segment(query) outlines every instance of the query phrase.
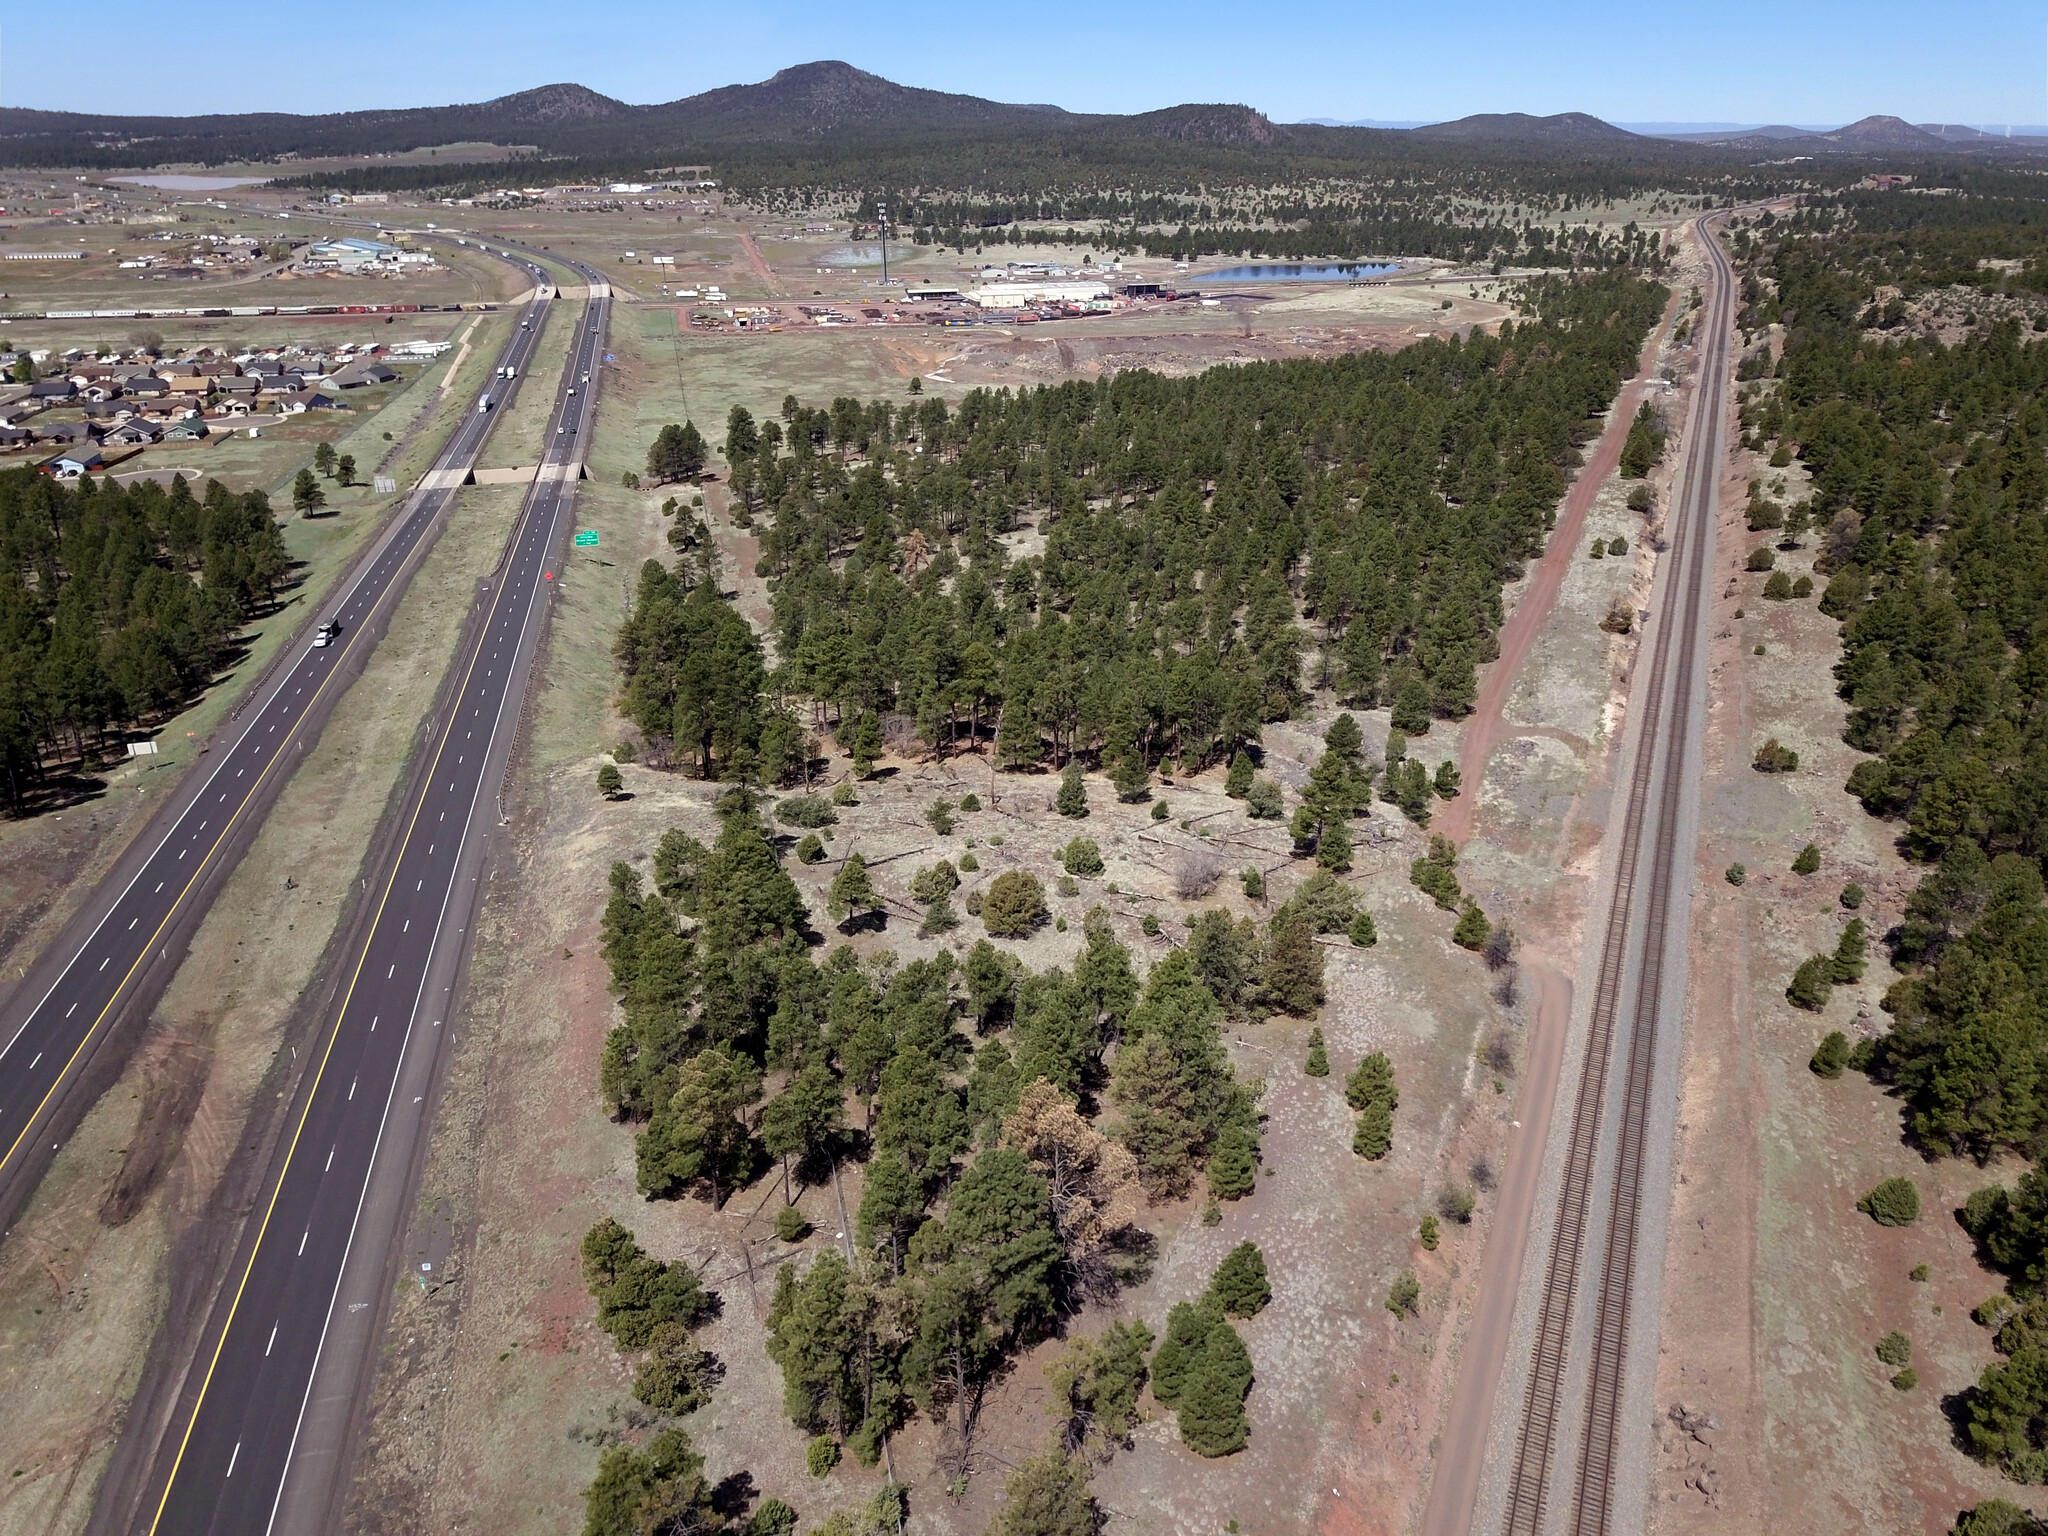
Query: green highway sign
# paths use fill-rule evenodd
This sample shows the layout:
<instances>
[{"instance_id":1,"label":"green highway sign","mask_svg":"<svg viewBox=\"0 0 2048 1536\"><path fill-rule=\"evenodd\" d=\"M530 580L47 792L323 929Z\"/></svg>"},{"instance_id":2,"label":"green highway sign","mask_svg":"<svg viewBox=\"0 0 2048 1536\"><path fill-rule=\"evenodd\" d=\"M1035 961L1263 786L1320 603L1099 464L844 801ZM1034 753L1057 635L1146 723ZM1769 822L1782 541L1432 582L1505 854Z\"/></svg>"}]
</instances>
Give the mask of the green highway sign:
<instances>
[{"instance_id":1,"label":"green highway sign","mask_svg":"<svg viewBox=\"0 0 2048 1536\"><path fill-rule=\"evenodd\" d=\"M597 547L600 541L598 532L594 530L581 530L574 535L573 544L577 547Z\"/></svg>"}]
</instances>

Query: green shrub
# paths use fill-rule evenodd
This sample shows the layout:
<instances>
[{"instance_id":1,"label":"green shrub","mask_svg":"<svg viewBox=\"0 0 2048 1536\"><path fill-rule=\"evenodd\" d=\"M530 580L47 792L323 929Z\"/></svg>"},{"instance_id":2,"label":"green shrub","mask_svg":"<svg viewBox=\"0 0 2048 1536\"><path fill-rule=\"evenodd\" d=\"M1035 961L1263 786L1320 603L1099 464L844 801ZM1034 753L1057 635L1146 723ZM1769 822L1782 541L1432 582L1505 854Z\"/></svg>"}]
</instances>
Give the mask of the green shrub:
<instances>
[{"instance_id":1,"label":"green shrub","mask_svg":"<svg viewBox=\"0 0 2048 1536\"><path fill-rule=\"evenodd\" d=\"M1157 799L1152 803L1149 813L1152 820L1156 822L1167 820L1171 813L1167 802L1162 799Z\"/></svg>"},{"instance_id":2,"label":"green shrub","mask_svg":"<svg viewBox=\"0 0 2048 1536\"><path fill-rule=\"evenodd\" d=\"M1817 1076L1831 1080L1841 1078L1849 1060L1850 1048L1845 1034L1838 1030L1829 1033L1821 1040L1810 1061L1810 1068Z\"/></svg>"},{"instance_id":3,"label":"green shrub","mask_svg":"<svg viewBox=\"0 0 2048 1536\"><path fill-rule=\"evenodd\" d=\"M1897 1390L1902 1392L1914 1389L1917 1385L1918 1380L1916 1371L1909 1367L1899 1371L1891 1377L1890 1384Z\"/></svg>"},{"instance_id":4,"label":"green shrub","mask_svg":"<svg viewBox=\"0 0 2048 1536\"><path fill-rule=\"evenodd\" d=\"M1077 837L1068 843L1062 853L1062 864L1068 875L1080 877L1098 877L1103 873L1104 864L1099 845L1095 839Z\"/></svg>"},{"instance_id":5,"label":"green shrub","mask_svg":"<svg viewBox=\"0 0 2048 1536\"><path fill-rule=\"evenodd\" d=\"M1383 1103L1390 1110L1398 1107L1398 1091L1390 1059L1382 1052L1375 1052L1363 1057L1346 1080L1346 1100L1352 1109L1361 1110L1374 1103Z\"/></svg>"},{"instance_id":6,"label":"green shrub","mask_svg":"<svg viewBox=\"0 0 2048 1536\"><path fill-rule=\"evenodd\" d=\"M1821 865L1821 854L1816 844L1810 842L1802 848L1790 867L1793 873L1804 876L1816 873Z\"/></svg>"},{"instance_id":7,"label":"green shrub","mask_svg":"<svg viewBox=\"0 0 2048 1536\"><path fill-rule=\"evenodd\" d=\"M1266 891L1265 879L1262 871L1254 865L1244 867L1241 876L1241 887L1246 898L1255 901L1263 901Z\"/></svg>"},{"instance_id":8,"label":"green shrub","mask_svg":"<svg viewBox=\"0 0 2048 1536\"><path fill-rule=\"evenodd\" d=\"M822 1478L831 1472L839 1462L841 1453L839 1443L830 1434L820 1434L808 1443L805 1456L807 1469L814 1478Z\"/></svg>"},{"instance_id":9,"label":"green shrub","mask_svg":"<svg viewBox=\"0 0 2048 1536\"><path fill-rule=\"evenodd\" d=\"M1253 763L1241 747L1233 757L1226 777L1225 792L1228 797L1241 800L1246 798L1251 786L1254 775Z\"/></svg>"},{"instance_id":10,"label":"green shrub","mask_svg":"<svg viewBox=\"0 0 2048 1536\"><path fill-rule=\"evenodd\" d=\"M851 782L842 782L833 788L830 798L831 804L837 807L850 807L859 804L856 792Z\"/></svg>"},{"instance_id":11,"label":"green shrub","mask_svg":"<svg viewBox=\"0 0 2048 1536\"><path fill-rule=\"evenodd\" d=\"M1796 772L1800 763L1797 752L1784 746L1773 737L1759 747L1753 759L1753 766L1756 771L1771 774Z\"/></svg>"},{"instance_id":12,"label":"green shrub","mask_svg":"<svg viewBox=\"0 0 2048 1536\"><path fill-rule=\"evenodd\" d=\"M1160 932L1160 923L1155 913L1146 912L1141 919L1140 926L1142 932L1148 937L1156 937Z\"/></svg>"},{"instance_id":13,"label":"green shrub","mask_svg":"<svg viewBox=\"0 0 2048 1536\"><path fill-rule=\"evenodd\" d=\"M964 909L970 917L979 917L983 912L985 893L979 888L969 891L963 901Z\"/></svg>"},{"instance_id":14,"label":"green shrub","mask_svg":"<svg viewBox=\"0 0 2048 1536\"><path fill-rule=\"evenodd\" d=\"M1476 1204L1474 1192L1465 1185L1451 1185L1445 1187L1439 1194L1437 1202L1439 1214L1462 1225L1470 1223Z\"/></svg>"},{"instance_id":15,"label":"green shrub","mask_svg":"<svg viewBox=\"0 0 2048 1536\"><path fill-rule=\"evenodd\" d=\"M1630 510L1639 513L1647 513L1653 510L1654 503L1651 490L1646 483L1639 483L1628 492L1627 505Z\"/></svg>"},{"instance_id":16,"label":"green shrub","mask_svg":"<svg viewBox=\"0 0 2048 1536\"><path fill-rule=\"evenodd\" d=\"M808 833L795 845L794 854L801 864L812 864L822 861L825 855L822 839L815 833Z\"/></svg>"},{"instance_id":17,"label":"green shrub","mask_svg":"<svg viewBox=\"0 0 2048 1536\"><path fill-rule=\"evenodd\" d=\"M619 769L614 763L606 762L599 767L596 776L596 788L605 799L615 799L623 790L623 781Z\"/></svg>"},{"instance_id":18,"label":"green shrub","mask_svg":"<svg viewBox=\"0 0 2048 1536\"><path fill-rule=\"evenodd\" d=\"M1440 1230L1438 1218L1434 1213L1426 1213L1421 1217L1418 1229L1418 1238L1422 1246L1429 1251L1435 1251L1440 1243Z\"/></svg>"},{"instance_id":19,"label":"green shrub","mask_svg":"<svg viewBox=\"0 0 2048 1536\"><path fill-rule=\"evenodd\" d=\"M1348 930L1348 937L1355 946L1362 948L1375 946L1377 942L1377 934L1375 922L1370 913L1361 911L1354 918Z\"/></svg>"},{"instance_id":20,"label":"green shrub","mask_svg":"<svg viewBox=\"0 0 2048 1536\"><path fill-rule=\"evenodd\" d=\"M1747 560L1747 569L1751 572L1763 572L1772 570L1775 565L1775 552L1768 547L1761 546L1751 551Z\"/></svg>"},{"instance_id":21,"label":"green shrub","mask_svg":"<svg viewBox=\"0 0 2048 1536\"><path fill-rule=\"evenodd\" d=\"M1724 878L1731 886L1740 887L1746 882L1746 868L1741 862L1735 862L1730 864L1724 874Z\"/></svg>"},{"instance_id":22,"label":"green shrub","mask_svg":"<svg viewBox=\"0 0 2048 1536\"><path fill-rule=\"evenodd\" d=\"M838 818L832 804L825 797L813 794L786 797L774 807L774 819L786 825L799 828L815 829L835 824Z\"/></svg>"},{"instance_id":23,"label":"green shrub","mask_svg":"<svg viewBox=\"0 0 2048 1536\"><path fill-rule=\"evenodd\" d=\"M952 813L954 808L951 802L939 800L927 809L925 818L936 834L940 836L948 836L955 830L956 822Z\"/></svg>"},{"instance_id":24,"label":"green shrub","mask_svg":"<svg viewBox=\"0 0 2048 1536\"><path fill-rule=\"evenodd\" d=\"M1331 1071L1322 1030L1317 1026L1311 1030L1308 1043L1308 1050L1304 1068L1305 1075L1313 1077L1327 1077Z\"/></svg>"},{"instance_id":25,"label":"green shrub","mask_svg":"<svg viewBox=\"0 0 2048 1536\"><path fill-rule=\"evenodd\" d=\"M792 1243L799 1241L811 1231L810 1225L795 1205L786 1205L779 1210L775 1219L774 1230L778 1239L784 1242Z\"/></svg>"},{"instance_id":26,"label":"green shrub","mask_svg":"<svg viewBox=\"0 0 2048 1536\"><path fill-rule=\"evenodd\" d=\"M1766 582L1762 590L1762 595L1765 599L1773 601L1784 601L1792 596L1792 579L1785 570L1774 570Z\"/></svg>"},{"instance_id":27,"label":"green shrub","mask_svg":"<svg viewBox=\"0 0 2048 1536\"><path fill-rule=\"evenodd\" d=\"M962 796L958 808L962 813L973 813L978 812L983 808L975 792L968 792Z\"/></svg>"},{"instance_id":28,"label":"green shrub","mask_svg":"<svg viewBox=\"0 0 2048 1536\"><path fill-rule=\"evenodd\" d=\"M1043 885L1035 876L1024 870L1010 870L996 877L991 883L983 900L980 916L989 933L998 937L1026 937L1049 919Z\"/></svg>"},{"instance_id":29,"label":"green shrub","mask_svg":"<svg viewBox=\"0 0 2048 1536\"><path fill-rule=\"evenodd\" d=\"M942 859L918 872L911 881L910 892L913 899L921 905L928 906L948 896L959 884L957 872L950 862Z\"/></svg>"},{"instance_id":30,"label":"green shrub","mask_svg":"<svg viewBox=\"0 0 2048 1536\"><path fill-rule=\"evenodd\" d=\"M1839 896L1840 906L1850 910L1859 909L1866 898L1866 893L1859 883L1852 880L1845 884Z\"/></svg>"},{"instance_id":31,"label":"green shrub","mask_svg":"<svg viewBox=\"0 0 2048 1536\"><path fill-rule=\"evenodd\" d=\"M1921 1203L1916 1185L1907 1177L1895 1176L1883 1180L1857 1202L1858 1209L1882 1226L1901 1227L1913 1223L1920 1213Z\"/></svg>"},{"instance_id":32,"label":"green shrub","mask_svg":"<svg viewBox=\"0 0 2048 1536\"><path fill-rule=\"evenodd\" d=\"M1412 1270L1403 1270L1392 1284L1385 1301L1385 1306L1398 1317L1416 1315L1419 1309L1420 1284Z\"/></svg>"},{"instance_id":33,"label":"green shrub","mask_svg":"<svg viewBox=\"0 0 2048 1536\"><path fill-rule=\"evenodd\" d=\"M977 872L980 868L978 859L971 851L962 854L957 864L957 869L962 872Z\"/></svg>"},{"instance_id":34,"label":"green shrub","mask_svg":"<svg viewBox=\"0 0 2048 1536\"><path fill-rule=\"evenodd\" d=\"M1056 880L1056 890L1060 896L1070 898L1078 895L1080 889L1077 882L1070 875L1062 874Z\"/></svg>"},{"instance_id":35,"label":"green shrub","mask_svg":"<svg viewBox=\"0 0 2048 1536\"><path fill-rule=\"evenodd\" d=\"M1803 599L1811 596L1815 584L1809 575L1801 575L1793 582L1791 596L1795 599Z\"/></svg>"},{"instance_id":36,"label":"green shrub","mask_svg":"<svg viewBox=\"0 0 2048 1536\"><path fill-rule=\"evenodd\" d=\"M1910 1364L1912 1356L1912 1346L1910 1338L1902 1332L1893 1329L1875 1345L1875 1353L1878 1359L1885 1364L1897 1368Z\"/></svg>"},{"instance_id":37,"label":"green shrub","mask_svg":"<svg viewBox=\"0 0 2048 1536\"><path fill-rule=\"evenodd\" d=\"M1285 813L1283 796L1280 786L1272 779L1261 776L1255 777L1246 795L1246 813L1251 819L1270 820L1281 820ZM1159 812L1155 812L1155 819L1162 819Z\"/></svg>"}]
</instances>

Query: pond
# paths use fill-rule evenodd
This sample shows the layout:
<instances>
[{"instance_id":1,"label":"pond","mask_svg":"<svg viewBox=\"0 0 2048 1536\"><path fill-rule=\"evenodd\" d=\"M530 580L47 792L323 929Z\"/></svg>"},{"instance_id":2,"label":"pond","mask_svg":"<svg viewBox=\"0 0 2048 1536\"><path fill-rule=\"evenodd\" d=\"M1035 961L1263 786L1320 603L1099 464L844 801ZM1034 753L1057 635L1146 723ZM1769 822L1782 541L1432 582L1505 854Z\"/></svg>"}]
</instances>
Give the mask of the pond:
<instances>
[{"instance_id":1,"label":"pond","mask_svg":"<svg viewBox=\"0 0 2048 1536\"><path fill-rule=\"evenodd\" d=\"M1280 263L1243 265L1201 274L1200 281L1348 281L1372 278L1401 270L1398 263L1387 264L1353 263Z\"/></svg>"},{"instance_id":2,"label":"pond","mask_svg":"<svg viewBox=\"0 0 2048 1536\"><path fill-rule=\"evenodd\" d=\"M879 266L881 261L881 246L877 243L858 246L841 246L809 259L814 266L837 267ZM901 260L914 254L918 247L898 243L890 252L892 260Z\"/></svg>"}]
</instances>

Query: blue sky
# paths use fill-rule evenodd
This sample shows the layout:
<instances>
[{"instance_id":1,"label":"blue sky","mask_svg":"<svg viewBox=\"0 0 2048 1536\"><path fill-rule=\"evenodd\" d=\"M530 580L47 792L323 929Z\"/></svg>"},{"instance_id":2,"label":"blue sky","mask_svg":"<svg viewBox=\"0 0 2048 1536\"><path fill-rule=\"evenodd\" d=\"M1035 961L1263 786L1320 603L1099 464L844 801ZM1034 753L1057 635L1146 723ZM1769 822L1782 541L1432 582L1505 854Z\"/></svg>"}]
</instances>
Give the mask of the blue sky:
<instances>
[{"instance_id":1,"label":"blue sky","mask_svg":"<svg viewBox=\"0 0 2048 1536\"><path fill-rule=\"evenodd\" d=\"M102 6L91 29L100 44L79 55L78 16L63 7L19 8L0 30L0 104L105 111L337 110L466 102L565 79L635 103L668 100L720 85L761 79L788 64L835 57L907 84L1098 111L1138 111L1185 101L1246 101L1282 121L1310 117L1438 120L1478 111L1589 111L1612 120L1837 123L1881 111L1924 122L2048 122L2048 10L1994 0L1938 6L1889 0L1737 0L1705 10L1643 0L1541 5L1485 0L1425 7L1304 0L1281 6L1198 0L1176 6L871 6L783 0L741 6L602 0L567 6L535 0L349 0L345 3L240 7L220 25L175 23L160 4Z\"/></svg>"}]
</instances>

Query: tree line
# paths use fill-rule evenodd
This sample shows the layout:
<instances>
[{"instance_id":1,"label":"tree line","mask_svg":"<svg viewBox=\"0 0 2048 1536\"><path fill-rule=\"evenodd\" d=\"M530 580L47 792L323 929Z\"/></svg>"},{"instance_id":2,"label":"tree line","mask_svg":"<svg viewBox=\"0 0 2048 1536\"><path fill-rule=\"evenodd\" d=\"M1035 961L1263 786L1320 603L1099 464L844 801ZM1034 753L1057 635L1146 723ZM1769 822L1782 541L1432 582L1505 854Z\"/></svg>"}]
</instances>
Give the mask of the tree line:
<instances>
[{"instance_id":1,"label":"tree line","mask_svg":"<svg viewBox=\"0 0 2048 1536\"><path fill-rule=\"evenodd\" d=\"M1522 298L1532 317L1488 335L1423 342L1395 354L1221 368L1181 381L1141 372L1027 391L974 391L959 403L838 400L821 409L785 399L779 421L733 410L724 443L736 516L761 526L758 573L770 579L777 669L768 676L739 618L695 568L647 572L619 643L628 713L653 745L714 776L802 777L801 725L842 727L870 715L904 717L934 752L989 739L1002 766L1179 762L1188 772L1233 757L1322 686L1363 707L1387 702L1410 735L1472 707L1478 665L1496 654L1501 588L1541 546L1565 480L1662 306L1661 288L1621 271L1531 282ZM1013 536L1035 519L1043 551L1012 551Z\"/></svg>"},{"instance_id":2,"label":"tree line","mask_svg":"<svg viewBox=\"0 0 2048 1536\"><path fill-rule=\"evenodd\" d=\"M24 467L0 472L0 765L10 812L19 816L62 761L78 762L105 748L117 733L162 719L192 699L233 654L241 627L273 606L290 564L278 525L263 492L232 493L212 479L198 497L181 475L168 488L150 479L127 485L84 477L73 487Z\"/></svg>"}]
</instances>

